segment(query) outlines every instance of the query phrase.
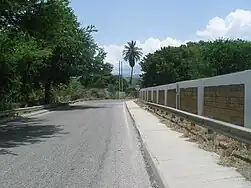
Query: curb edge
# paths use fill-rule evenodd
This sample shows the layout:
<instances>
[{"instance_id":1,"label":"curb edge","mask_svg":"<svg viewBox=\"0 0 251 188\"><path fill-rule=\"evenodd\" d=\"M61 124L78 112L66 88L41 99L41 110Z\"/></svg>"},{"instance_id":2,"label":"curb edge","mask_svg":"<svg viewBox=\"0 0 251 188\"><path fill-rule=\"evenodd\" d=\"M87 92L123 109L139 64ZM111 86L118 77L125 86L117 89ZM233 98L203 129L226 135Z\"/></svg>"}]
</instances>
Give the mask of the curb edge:
<instances>
[{"instance_id":1,"label":"curb edge","mask_svg":"<svg viewBox=\"0 0 251 188\"><path fill-rule=\"evenodd\" d=\"M145 158L146 156L147 161L151 168L152 169L154 178L157 183L158 187L161 188L169 188L169 186L164 181L162 177L161 173L158 168L156 163L157 163L156 159L151 155L145 142L143 139L142 135L133 116L130 111L126 103L127 102L124 102L126 109L131 119L139 137L140 141L141 141L144 152L146 154Z\"/></svg>"}]
</instances>

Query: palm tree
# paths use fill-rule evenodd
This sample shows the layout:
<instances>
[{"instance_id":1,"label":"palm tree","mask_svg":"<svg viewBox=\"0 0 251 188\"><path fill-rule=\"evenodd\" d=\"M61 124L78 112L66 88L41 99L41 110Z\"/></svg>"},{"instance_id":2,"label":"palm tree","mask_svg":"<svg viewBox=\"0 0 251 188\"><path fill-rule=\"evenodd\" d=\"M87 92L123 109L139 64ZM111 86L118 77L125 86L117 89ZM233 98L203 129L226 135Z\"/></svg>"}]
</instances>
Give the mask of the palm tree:
<instances>
[{"instance_id":1,"label":"palm tree","mask_svg":"<svg viewBox=\"0 0 251 188\"><path fill-rule=\"evenodd\" d=\"M140 60L141 56L143 55L142 50L142 49L136 46L136 41L131 40L133 41L129 42L126 43L128 44L124 46L123 55L125 61L128 61L131 68L131 71L130 84L132 84L133 69L135 65L135 62Z\"/></svg>"}]
</instances>

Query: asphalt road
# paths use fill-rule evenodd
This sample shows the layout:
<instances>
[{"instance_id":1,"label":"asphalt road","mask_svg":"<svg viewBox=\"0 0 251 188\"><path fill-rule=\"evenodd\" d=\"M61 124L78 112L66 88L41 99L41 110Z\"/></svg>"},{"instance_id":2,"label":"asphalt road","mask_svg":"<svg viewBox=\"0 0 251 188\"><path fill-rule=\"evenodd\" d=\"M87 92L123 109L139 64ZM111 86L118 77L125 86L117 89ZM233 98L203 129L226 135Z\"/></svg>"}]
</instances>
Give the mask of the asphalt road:
<instances>
[{"instance_id":1,"label":"asphalt road","mask_svg":"<svg viewBox=\"0 0 251 188\"><path fill-rule=\"evenodd\" d=\"M9 126L0 127L0 188L63 188L67 187L72 188L82 188L86 187L99 188L148 188L152 186L146 169L146 165L141 152L140 144L135 130L133 126L122 101L96 101L94 102L80 103L59 109L40 115L22 118L20 120L7 123Z\"/></svg>"}]
</instances>

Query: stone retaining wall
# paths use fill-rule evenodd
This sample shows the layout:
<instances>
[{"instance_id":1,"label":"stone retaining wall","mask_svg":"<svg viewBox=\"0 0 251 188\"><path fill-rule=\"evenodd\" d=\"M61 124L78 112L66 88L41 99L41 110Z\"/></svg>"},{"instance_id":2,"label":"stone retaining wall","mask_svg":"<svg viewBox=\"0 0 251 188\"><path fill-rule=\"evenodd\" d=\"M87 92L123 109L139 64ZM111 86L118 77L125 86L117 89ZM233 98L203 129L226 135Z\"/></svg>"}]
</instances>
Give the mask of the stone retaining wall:
<instances>
[{"instance_id":1,"label":"stone retaining wall","mask_svg":"<svg viewBox=\"0 0 251 188\"><path fill-rule=\"evenodd\" d=\"M244 118L244 97L245 89L244 84L239 84L237 85L213 86L207 87L204 88L204 116L220 120L231 123L236 124L243 126Z\"/></svg>"},{"instance_id":2,"label":"stone retaining wall","mask_svg":"<svg viewBox=\"0 0 251 188\"><path fill-rule=\"evenodd\" d=\"M182 110L196 114L197 114L197 88L195 87L193 88L181 88L180 91L180 109Z\"/></svg>"}]
</instances>

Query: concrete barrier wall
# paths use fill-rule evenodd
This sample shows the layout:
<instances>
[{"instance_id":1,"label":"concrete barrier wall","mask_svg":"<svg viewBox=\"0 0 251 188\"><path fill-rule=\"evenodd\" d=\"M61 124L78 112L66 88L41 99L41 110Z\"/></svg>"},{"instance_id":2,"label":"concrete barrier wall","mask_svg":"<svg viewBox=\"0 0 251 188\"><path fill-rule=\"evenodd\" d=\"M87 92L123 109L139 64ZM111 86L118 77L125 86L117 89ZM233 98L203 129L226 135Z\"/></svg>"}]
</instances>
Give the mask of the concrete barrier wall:
<instances>
[{"instance_id":1,"label":"concrete barrier wall","mask_svg":"<svg viewBox=\"0 0 251 188\"><path fill-rule=\"evenodd\" d=\"M251 70L241 72L202 79L179 82L171 84L152 87L146 88L141 89L140 92L145 92L145 95L139 95L146 97L141 97L141 99L164 105L175 108L192 113L235 124L241 126L251 128L251 115L248 114L251 112Z\"/></svg>"}]
</instances>

